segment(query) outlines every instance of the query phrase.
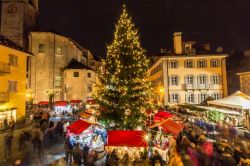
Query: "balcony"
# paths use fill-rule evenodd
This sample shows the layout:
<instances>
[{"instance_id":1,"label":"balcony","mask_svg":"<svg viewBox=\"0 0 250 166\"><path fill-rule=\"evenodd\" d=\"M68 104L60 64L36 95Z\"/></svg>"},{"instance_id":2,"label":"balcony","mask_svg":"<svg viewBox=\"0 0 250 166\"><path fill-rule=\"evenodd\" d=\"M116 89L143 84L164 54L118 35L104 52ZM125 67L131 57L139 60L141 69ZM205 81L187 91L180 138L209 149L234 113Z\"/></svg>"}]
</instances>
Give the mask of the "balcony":
<instances>
[{"instance_id":1,"label":"balcony","mask_svg":"<svg viewBox=\"0 0 250 166\"><path fill-rule=\"evenodd\" d=\"M214 86L210 84L182 84L183 91L184 90L208 90L212 88Z\"/></svg>"},{"instance_id":2,"label":"balcony","mask_svg":"<svg viewBox=\"0 0 250 166\"><path fill-rule=\"evenodd\" d=\"M0 62L0 74L5 74L10 73L10 65L8 63Z\"/></svg>"},{"instance_id":3,"label":"balcony","mask_svg":"<svg viewBox=\"0 0 250 166\"><path fill-rule=\"evenodd\" d=\"M9 92L0 92L0 103L4 103L9 102Z\"/></svg>"}]
</instances>

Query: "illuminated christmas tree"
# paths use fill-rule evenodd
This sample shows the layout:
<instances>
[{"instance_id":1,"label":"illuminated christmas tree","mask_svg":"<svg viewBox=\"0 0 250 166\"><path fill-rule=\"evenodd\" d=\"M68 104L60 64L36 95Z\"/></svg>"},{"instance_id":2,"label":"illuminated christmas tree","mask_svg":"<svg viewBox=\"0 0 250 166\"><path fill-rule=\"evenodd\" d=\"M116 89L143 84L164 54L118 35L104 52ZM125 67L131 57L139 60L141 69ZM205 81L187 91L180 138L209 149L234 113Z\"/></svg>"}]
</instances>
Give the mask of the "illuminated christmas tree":
<instances>
[{"instance_id":1,"label":"illuminated christmas tree","mask_svg":"<svg viewBox=\"0 0 250 166\"><path fill-rule=\"evenodd\" d=\"M103 62L102 70L98 74L98 82L95 87L95 98L100 106L100 119L103 119L107 121L109 125L114 124L116 128L123 129L134 129L145 124L145 116L144 111L150 104L149 100L151 95L150 90L150 84L146 81L148 74L149 61L146 56L145 51L141 46L139 39L138 32L133 23L131 18L128 14L124 4L122 11L122 13L115 28L114 38L112 44L107 46L107 54L106 58Z\"/></svg>"}]
</instances>

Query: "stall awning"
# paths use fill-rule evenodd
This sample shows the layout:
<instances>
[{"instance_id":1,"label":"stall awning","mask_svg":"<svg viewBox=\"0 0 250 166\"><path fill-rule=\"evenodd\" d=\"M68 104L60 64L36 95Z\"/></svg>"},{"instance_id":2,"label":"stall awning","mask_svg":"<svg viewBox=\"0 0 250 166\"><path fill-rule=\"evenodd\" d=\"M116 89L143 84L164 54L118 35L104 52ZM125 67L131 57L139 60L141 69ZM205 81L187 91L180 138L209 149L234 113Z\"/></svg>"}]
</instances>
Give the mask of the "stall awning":
<instances>
[{"instance_id":1,"label":"stall awning","mask_svg":"<svg viewBox=\"0 0 250 166\"><path fill-rule=\"evenodd\" d=\"M168 132L166 133L171 133L175 136L176 136L182 131L183 127L182 125L175 122L174 120L170 119L165 119L167 120L162 120L164 121L156 123L152 124L149 128L154 128L160 126L162 127L163 131Z\"/></svg>"},{"instance_id":2,"label":"stall awning","mask_svg":"<svg viewBox=\"0 0 250 166\"><path fill-rule=\"evenodd\" d=\"M91 117L92 115L93 117L93 114L86 112L80 112L78 115L83 118L87 119Z\"/></svg>"},{"instance_id":3,"label":"stall awning","mask_svg":"<svg viewBox=\"0 0 250 166\"><path fill-rule=\"evenodd\" d=\"M38 105L49 105L49 102L47 101L42 101L38 102Z\"/></svg>"},{"instance_id":4,"label":"stall awning","mask_svg":"<svg viewBox=\"0 0 250 166\"><path fill-rule=\"evenodd\" d=\"M86 103L92 105L96 104L96 101L93 99L87 99Z\"/></svg>"},{"instance_id":5,"label":"stall awning","mask_svg":"<svg viewBox=\"0 0 250 166\"><path fill-rule=\"evenodd\" d=\"M155 114L154 118L154 122L159 122L163 120L167 119L173 116L173 114L169 114L171 113L164 111L160 111L162 112L157 112L159 113Z\"/></svg>"},{"instance_id":6,"label":"stall awning","mask_svg":"<svg viewBox=\"0 0 250 166\"><path fill-rule=\"evenodd\" d=\"M91 126L91 124L85 121L81 120L78 120L74 122L69 126L67 128L70 132L78 135L79 134L80 134Z\"/></svg>"},{"instance_id":7,"label":"stall awning","mask_svg":"<svg viewBox=\"0 0 250 166\"><path fill-rule=\"evenodd\" d=\"M82 100L71 100L70 103L73 104L77 104L82 102Z\"/></svg>"},{"instance_id":8,"label":"stall awning","mask_svg":"<svg viewBox=\"0 0 250 166\"><path fill-rule=\"evenodd\" d=\"M175 136L176 136L183 130L183 126L182 125L177 123L171 119L168 119L166 120L162 123L160 125L163 129L165 132L171 133Z\"/></svg>"},{"instance_id":9,"label":"stall awning","mask_svg":"<svg viewBox=\"0 0 250 166\"><path fill-rule=\"evenodd\" d=\"M238 91L233 94L222 99L210 101L206 102L209 104L219 106L230 108L241 109L250 109L250 98L249 96L245 94L240 91Z\"/></svg>"},{"instance_id":10,"label":"stall awning","mask_svg":"<svg viewBox=\"0 0 250 166\"><path fill-rule=\"evenodd\" d=\"M146 134L145 131L129 130L110 130L112 131L108 131L108 138L106 147L107 146L120 146L125 147L146 147L148 146L146 140L145 142L144 138Z\"/></svg>"},{"instance_id":11,"label":"stall awning","mask_svg":"<svg viewBox=\"0 0 250 166\"><path fill-rule=\"evenodd\" d=\"M67 106L68 102L67 104L67 101L55 101L54 105L57 106Z\"/></svg>"}]
</instances>

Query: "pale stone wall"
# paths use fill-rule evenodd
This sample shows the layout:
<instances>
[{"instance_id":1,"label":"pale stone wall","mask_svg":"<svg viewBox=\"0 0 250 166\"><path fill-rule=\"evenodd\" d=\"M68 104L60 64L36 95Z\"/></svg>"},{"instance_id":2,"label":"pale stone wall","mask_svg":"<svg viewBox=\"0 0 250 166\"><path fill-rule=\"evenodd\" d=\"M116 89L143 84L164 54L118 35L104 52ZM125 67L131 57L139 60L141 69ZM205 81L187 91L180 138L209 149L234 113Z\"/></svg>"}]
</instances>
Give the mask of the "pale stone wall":
<instances>
[{"instance_id":1,"label":"pale stone wall","mask_svg":"<svg viewBox=\"0 0 250 166\"><path fill-rule=\"evenodd\" d=\"M90 70L82 69L68 69L64 71L64 82L66 90L65 95L64 93L66 101L75 100L81 100L85 102L86 102L87 98L88 97L92 97L92 92L89 92L88 90L88 86L94 87L93 86L96 80L96 76L94 71ZM74 77L74 72L79 72L79 77ZM91 75L91 77L88 77L88 73L92 74Z\"/></svg>"},{"instance_id":2,"label":"pale stone wall","mask_svg":"<svg viewBox=\"0 0 250 166\"><path fill-rule=\"evenodd\" d=\"M57 94L54 100L64 100L63 73L63 68L69 63L72 58L74 58L79 61L87 62L86 58L84 57L82 52L69 38L49 32L31 32L29 37L30 51L35 55L31 58L29 76L30 87L35 93L35 102L44 101L48 100L48 97L44 93L45 89L50 89L57 88L61 89L61 93ZM44 52L39 52L39 44L44 44L45 48ZM56 50L58 47L62 48L62 54L58 54ZM61 79L61 84L59 81L55 81L59 78Z\"/></svg>"}]
</instances>

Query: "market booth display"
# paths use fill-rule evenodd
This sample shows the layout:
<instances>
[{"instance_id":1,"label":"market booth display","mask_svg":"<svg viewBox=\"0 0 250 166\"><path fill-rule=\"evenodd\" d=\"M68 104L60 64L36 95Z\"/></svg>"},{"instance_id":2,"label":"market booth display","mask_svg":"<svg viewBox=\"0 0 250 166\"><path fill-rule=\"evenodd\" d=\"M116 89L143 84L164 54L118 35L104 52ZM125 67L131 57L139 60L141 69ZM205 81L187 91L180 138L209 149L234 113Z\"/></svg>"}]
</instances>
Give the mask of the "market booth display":
<instances>
[{"instance_id":1,"label":"market booth display","mask_svg":"<svg viewBox=\"0 0 250 166\"><path fill-rule=\"evenodd\" d=\"M115 152L119 159L120 160L121 160L127 157L129 161L134 161L139 158L140 158L142 153L143 155L146 150L147 152L148 142L147 144L148 139L149 139L147 134L145 131L137 130L109 130L107 136L107 144L105 145L105 149L107 153L111 154Z\"/></svg>"},{"instance_id":2,"label":"market booth display","mask_svg":"<svg viewBox=\"0 0 250 166\"><path fill-rule=\"evenodd\" d=\"M99 125L98 123L90 122L82 120L78 120L74 122L69 126L67 128L67 136L69 139L71 145L74 146L77 144L80 144L80 147L83 148L87 146L90 150L99 150L100 152L100 149L104 150L104 145L106 142L106 138L107 134L105 129L100 126Z\"/></svg>"},{"instance_id":3,"label":"market booth display","mask_svg":"<svg viewBox=\"0 0 250 166\"><path fill-rule=\"evenodd\" d=\"M250 98L249 96L245 94L240 91L238 91L233 94L229 96L222 99L210 101L206 102L210 105L209 106L211 105L215 107L222 108L226 108L240 113L242 118L243 118L245 122L245 126L249 129L250 129L250 118L249 114L250 110Z\"/></svg>"},{"instance_id":4,"label":"market booth display","mask_svg":"<svg viewBox=\"0 0 250 166\"><path fill-rule=\"evenodd\" d=\"M69 105L67 101L55 101L54 106L54 113L57 115L62 115L70 113L71 115L72 111L71 106Z\"/></svg>"}]
</instances>

